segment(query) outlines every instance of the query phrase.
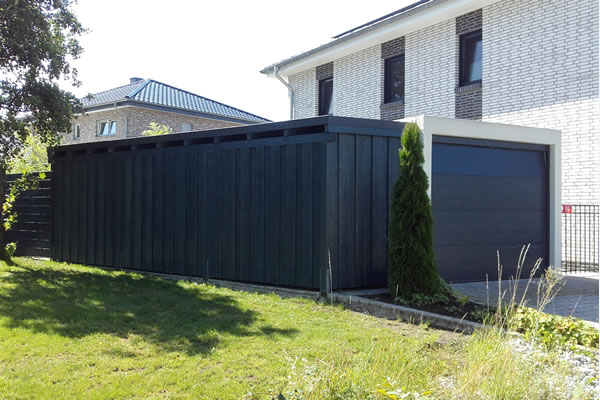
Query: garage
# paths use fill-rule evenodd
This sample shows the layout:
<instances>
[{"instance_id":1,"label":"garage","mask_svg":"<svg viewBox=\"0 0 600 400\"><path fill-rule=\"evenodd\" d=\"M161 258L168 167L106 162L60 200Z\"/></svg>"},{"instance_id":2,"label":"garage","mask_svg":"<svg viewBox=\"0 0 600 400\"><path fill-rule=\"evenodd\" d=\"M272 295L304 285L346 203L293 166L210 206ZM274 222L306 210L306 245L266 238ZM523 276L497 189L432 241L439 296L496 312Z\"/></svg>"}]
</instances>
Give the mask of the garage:
<instances>
[{"instance_id":1,"label":"garage","mask_svg":"<svg viewBox=\"0 0 600 400\"><path fill-rule=\"evenodd\" d=\"M161 136L59 146L53 158L52 205L53 209L52 258L60 261L218 279L328 291L351 288L378 288L387 286L387 258L390 194L398 178L400 135L405 123L327 116L308 119ZM496 277L496 249L502 253L506 277L513 273L521 245L531 243L530 261L540 256L554 264L560 256L560 132L550 130L434 117L418 117L423 134L425 169L431 179L437 261L443 277L450 281L477 281Z\"/></svg>"},{"instance_id":2,"label":"garage","mask_svg":"<svg viewBox=\"0 0 600 400\"><path fill-rule=\"evenodd\" d=\"M497 260L499 250L505 278L515 274L522 245L531 244L523 273L528 274L537 258L543 258L542 267L547 266L549 257L548 194L548 146L531 144L434 136L432 150L432 201L435 224L434 242L436 251L436 259L441 275L450 282L482 281L489 277L490 281L498 277Z\"/></svg>"}]
</instances>

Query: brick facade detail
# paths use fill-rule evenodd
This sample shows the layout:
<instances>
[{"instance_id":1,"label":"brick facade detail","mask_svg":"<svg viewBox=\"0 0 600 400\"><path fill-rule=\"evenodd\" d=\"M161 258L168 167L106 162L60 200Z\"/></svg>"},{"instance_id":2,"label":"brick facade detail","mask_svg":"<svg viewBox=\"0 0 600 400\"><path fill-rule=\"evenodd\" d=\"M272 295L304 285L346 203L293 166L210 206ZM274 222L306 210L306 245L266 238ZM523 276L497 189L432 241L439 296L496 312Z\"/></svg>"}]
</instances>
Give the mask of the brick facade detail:
<instances>
[{"instance_id":1,"label":"brick facade detail","mask_svg":"<svg viewBox=\"0 0 600 400\"><path fill-rule=\"evenodd\" d=\"M483 15L482 8L463 15L456 18L456 34L459 35L481 29L483 21Z\"/></svg>"},{"instance_id":2,"label":"brick facade detail","mask_svg":"<svg viewBox=\"0 0 600 400\"><path fill-rule=\"evenodd\" d=\"M316 80L320 80L329 78L333 77L333 62L329 62L331 63L324 64L320 66L316 67Z\"/></svg>"},{"instance_id":3,"label":"brick facade detail","mask_svg":"<svg viewBox=\"0 0 600 400\"><path fill-rule=\"evenodd\" d=\"M64 135L63 144L97 141L115 140L141 136L143 131L147 129L150 123L153 122L166 125L170 127L173 133L181 132L181 124L191 124L194 131L222 128L243 125L239 123L204 118L172 112L167 112L137 107L130 106L110 110L85 113L75 118L73 122L72 131ZM105 136L97 136L97 125L99 121L109 121L116 121L117 125L116 134ZM76 125L80 125L80 139L74 139L73 135Z\"/></svg>"},{"instance_id":4,"label":"brick facade detail","mask_svg":"<svg viewBox=\"0 0 600 400\"><path fill-rule=\"evenodd\" d=\"M384 59L400 55L405 53L405 40L404 36L399 38L395 39L382 43L381 48L381 57Z\"/></svg>"}]
</instances>

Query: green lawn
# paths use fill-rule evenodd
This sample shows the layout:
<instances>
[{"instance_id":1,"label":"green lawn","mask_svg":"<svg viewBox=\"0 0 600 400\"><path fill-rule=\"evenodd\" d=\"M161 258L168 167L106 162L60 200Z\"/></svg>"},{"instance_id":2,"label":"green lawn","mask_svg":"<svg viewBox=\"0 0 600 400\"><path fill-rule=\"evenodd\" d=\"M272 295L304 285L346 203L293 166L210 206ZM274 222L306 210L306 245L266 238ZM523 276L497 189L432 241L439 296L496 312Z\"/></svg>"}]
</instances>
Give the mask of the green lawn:
<instances>
[{"instance_id":1,"label":"green lawn","mask_svg":"<svg viewBox=\"0 0 600 400\"><path fill-rule=\"evenodd\" d=\"M12 266L0 262L0 399L64 398L109 399L202 398L214 399L271 398L281 392L288 398L380 398L377 389L405 387L405 391L431 391L430 398L556 399L572 396L559 382L566 369L552 354L532 362L511 350L500 335L490 333L467 336L372 317L305 299L283 299L277 296L237 292L184 281L179 282L136 274L44 261L16 259ZM552 379L557 383L553 390L549 384Z\"/></svg>"}]
</instances>

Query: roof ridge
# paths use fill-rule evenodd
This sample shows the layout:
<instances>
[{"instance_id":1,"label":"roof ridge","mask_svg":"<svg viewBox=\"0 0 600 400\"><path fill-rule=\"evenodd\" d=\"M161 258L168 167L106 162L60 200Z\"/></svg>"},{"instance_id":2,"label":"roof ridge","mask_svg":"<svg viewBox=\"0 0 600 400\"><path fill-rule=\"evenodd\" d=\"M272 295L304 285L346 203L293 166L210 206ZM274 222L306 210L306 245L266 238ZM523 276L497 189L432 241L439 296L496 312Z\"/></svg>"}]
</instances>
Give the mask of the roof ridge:
<instances>
[{"instance_id":1,"label":"roof ridge","mask_svg":"<svg viewBox=\"0 0 600 400\"><path fill-rule=\"evenodd\" d=\"M112 88L95 93L91 93L92 96L99 95L108 92L118 89L125 88L123 87L134 85L140 82L135 82L131 83L130 81L130 83ZM85 97L87 97L86 95Z\"/></svg>"},{"instance_id":2,"label":"roof ridge","mask_svg":"<svg viewBox=\"0 0 600 400\"><path fill-rule=\"evenodd\" d=\"M132 98L136 95L145 87L150 83L151 79L145 79L143 83L129 94L124 97L128 98Z\"/></svg>"},{"instance_id":3,"label":"roof ridge","mask_svg":"<svg viewBox=\"0 0 600 400\"><path fill-rule=\"evenodd\" d=\"M184 92L189 94L206 100L215 103L219 104L230 109L233 109L245 114L250 115L257 118L265 121L269 121L269 120L252 113L248 112L232 106L226 104L194 93L187 90L181 89L171 85L152 79L147 79L147 83L141 86L135 94L130 97L132 97L138 94L149 82L153 82L182 92Z\"/></svg>"}]
</instances>

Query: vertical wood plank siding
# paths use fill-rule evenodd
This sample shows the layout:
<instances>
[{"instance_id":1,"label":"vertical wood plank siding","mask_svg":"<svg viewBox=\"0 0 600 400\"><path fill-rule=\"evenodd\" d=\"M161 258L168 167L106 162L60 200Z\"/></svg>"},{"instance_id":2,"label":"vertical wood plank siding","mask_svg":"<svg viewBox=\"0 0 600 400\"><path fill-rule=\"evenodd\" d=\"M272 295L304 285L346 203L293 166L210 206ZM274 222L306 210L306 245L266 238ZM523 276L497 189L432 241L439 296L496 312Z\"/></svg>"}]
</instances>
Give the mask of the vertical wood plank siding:
<instances>
[{"instance_id":1,"label":"vertical wood plank siding","mask_svg":"<svg viewBox=\"0 0 600 400\"><path fill-rule=\"evenodd\" d=\"M399 137L403 125L399 123L332 117L319 118L161 137L65 146L59 148L53 161L54 197L54 258L63 261L167 273L323 290L330 262L333 288L380 287L387 283L387 223L390 189L397 174Z\"/></svg>"}]
</instances>

